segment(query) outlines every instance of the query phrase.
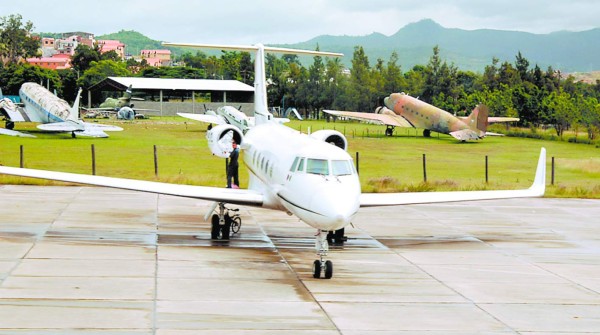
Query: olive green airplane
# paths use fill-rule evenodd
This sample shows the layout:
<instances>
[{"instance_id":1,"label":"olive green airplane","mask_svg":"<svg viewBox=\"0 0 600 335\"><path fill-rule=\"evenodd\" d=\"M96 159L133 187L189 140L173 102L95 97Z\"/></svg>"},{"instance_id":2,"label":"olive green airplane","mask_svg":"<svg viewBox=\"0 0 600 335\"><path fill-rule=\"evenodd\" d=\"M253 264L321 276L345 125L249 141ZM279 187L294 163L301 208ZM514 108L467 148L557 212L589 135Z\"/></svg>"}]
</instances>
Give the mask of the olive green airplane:
<instances>
[{"instance_id":1,"label":"olive green airplane","mask_svg":"<svg viewBox=\"0 0 600 335\"><path fill-rule=\"evenodd\" d=\"M468 117L463 118L455 116L443 110L404 93L394 93L384 99L385 107L378 108L375 113L365 113L344 111L324 110L324 112L334 116L343 117L382 124L387 126L386 135L391 136L395 127L409 127L424 129L423 133L424 137L431 137L431 131L450 135L459 140L463 141L480 139L487 135L497 135L487 132L488 123L520 121L518 118L504 117L488 117L488 108L484 105L478 105Z\"/></svg>"},{"instance_id":2,"label":"olive green airplane","mask_svg":"<svg viewBox=\"0 0 600 335\"><path fill-rule=\"evenodd\" d=\"M132 100L143 101L144 99L132 97L132 86L130 85L127 89L122 97L116 98L108 98L96 108L84 108L87 112L85 117L91 118L95 118L100 116L104 116L108 117L109 114L116 114L118 119L131 120L135 118L143 118L145 117L137 112L146 111L156 111L158 110L146 109L142 109L134 108L134 104L130 104Z\"/></svg>"}]
</instances>

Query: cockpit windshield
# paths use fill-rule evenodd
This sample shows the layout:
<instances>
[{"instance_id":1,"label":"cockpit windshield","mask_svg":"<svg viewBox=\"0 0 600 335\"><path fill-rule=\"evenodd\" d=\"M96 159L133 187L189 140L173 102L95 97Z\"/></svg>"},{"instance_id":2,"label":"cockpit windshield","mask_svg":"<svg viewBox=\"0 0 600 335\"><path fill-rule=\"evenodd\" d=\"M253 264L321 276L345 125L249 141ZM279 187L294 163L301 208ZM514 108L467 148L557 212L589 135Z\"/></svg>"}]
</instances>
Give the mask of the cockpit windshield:
<instances>
[{"instance_id":1,"label":"cockpit windshield","mask_svg":"<svg viewBox=\"0 0 600 335\"><path fill-rule=\"evenodd\" d=\"M354 174L355 172L354 166L351 160L334 160L306 158L296 157L290 169L291 172L305 172L311 174L341 176Z\"/></svg>"},{"instance_id":2,"label":"cockpit windshield","mask_svg":"<svg viewBox=\"0 0 600 335\"><path fill-rule=\"evenodd\" d=\"M333 160L332 163L332 174L335 176L351 175L354 171L354 167L351 161L349 160Z\"/></svg>"},{"instance_id":3,"label":"cockpit windshield","mask_svg":"<svg viewBox=\"0 0 600 335\"><path fill-rule=\"evenodd\" d=\"M320 159L314 159L308 158L307 160L306 171L308 173L322 175L329 175L329 167L328 160Z\"/></svg>"}]
</instances>

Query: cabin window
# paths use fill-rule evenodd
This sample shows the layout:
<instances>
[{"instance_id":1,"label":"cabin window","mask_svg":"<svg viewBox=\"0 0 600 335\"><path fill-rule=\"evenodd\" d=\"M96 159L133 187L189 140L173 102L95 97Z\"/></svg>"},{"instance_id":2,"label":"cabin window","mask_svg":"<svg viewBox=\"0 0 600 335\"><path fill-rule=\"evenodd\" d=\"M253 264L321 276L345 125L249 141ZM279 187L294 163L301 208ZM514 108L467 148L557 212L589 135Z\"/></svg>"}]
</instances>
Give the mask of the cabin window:
<instances>
[{"instance_id":1,"label":"cabin window","mask_svg":"<svg viewBox=\"0 0 600 335\"><path fill-rule=\"evenodd\" d=\"M301 158L298 164L297 170L295 170L301 172L304 171L304 158Z\"/></svg>"},{"instance_id":2,"label":"cabin window","mask_svg":"<svg viewBox=\"0 0 600 335\"><path fill-rule=\"evenodd\" d=\"M334 160L330 163L332 163L332 174L335 176L352 175L354 171L354 167L351 160Z\"/></svg>"},{"instance_id":3,"label":"cabin window","mask_svg":"<svg viewBox=\"0 0 600 335\"><path fill-rule=\"evenodd\" d=\"M328 160L320 159L307 159L307 167L306 171L307 173L323 175L328 175L329 173L329 169Z\"/></svg>"},{"instance_id":4,"label":"cabin window","mask_svg":"<svg viewBox=\"0 0 600 335\"><path fill-rule=\"evenodd\" d=\"M294 172L296 169L299 159L299 157L296 157L294 160L294 161L290 169L290 172Z\"/></svg>"}]
</instances>

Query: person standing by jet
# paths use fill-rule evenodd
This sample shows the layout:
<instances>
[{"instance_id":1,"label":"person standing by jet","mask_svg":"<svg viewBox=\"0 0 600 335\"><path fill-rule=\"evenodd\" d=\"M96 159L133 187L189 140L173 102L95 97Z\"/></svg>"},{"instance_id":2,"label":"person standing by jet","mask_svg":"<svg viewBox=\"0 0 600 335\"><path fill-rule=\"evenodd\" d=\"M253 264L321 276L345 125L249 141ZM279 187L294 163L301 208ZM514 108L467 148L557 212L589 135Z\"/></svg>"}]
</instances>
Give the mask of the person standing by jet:
<instances>
[{"instance_id":1,"label":"person standing by jet","mask_svg":"<svg viewBox=\"0 0 600 335\"><path fill-rule=\"evenodd\" d=\"M229 160L230 158L229 164L227 170L227 188L232 188L232 178L233 180L233 188L239 188L238 165L239 149L237 148L237 144L234 140L232 143L233 150L230 154Z\"/></svg>"}]
</instances>

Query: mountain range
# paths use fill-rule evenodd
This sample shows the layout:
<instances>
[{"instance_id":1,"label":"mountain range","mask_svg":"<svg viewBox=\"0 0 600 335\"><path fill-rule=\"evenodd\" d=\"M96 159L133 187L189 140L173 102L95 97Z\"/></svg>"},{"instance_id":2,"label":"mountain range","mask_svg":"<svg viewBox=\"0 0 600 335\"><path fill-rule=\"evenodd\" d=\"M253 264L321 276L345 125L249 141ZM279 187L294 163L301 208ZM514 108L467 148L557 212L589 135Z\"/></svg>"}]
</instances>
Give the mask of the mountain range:
<instances>
[{"instance_id":1,"label":"mountain range","mask_svg":"<svg viewBox=\"0 0 600 335\"><path fill-rule=\"evenodd\" d=\"M453 28L445 28L432 20L427 19L404 26L390 37L376 32L365 36L340 36L322 35L304 42L276 46L295 48L300 48L314 50L318 45L321 50L344 53L343 63L350 66L355 46L362 46L372 66L379 57L387 63L393 51L398 52L399 64L405 72L417 64L426 65L433 52L433 46L439 46L441 58L463 70L482 72L486 65L490 65L494 57L499 59L500 63L507 61L514 64L518 51L530 62L530 66L538 65L544 71L550 66L563 72L589 72L600 69L600 28L578 32L562 31L545 34L536 34L524 32L486 29L468 30ZM133 31L122 31L114 34L100 36L96 39L118 39L125 43L129 53L136 54L142 49L163 48L160 43ZM181 54L185 49L173 49L177 54Z\"/></svg>"}]
</instances>

